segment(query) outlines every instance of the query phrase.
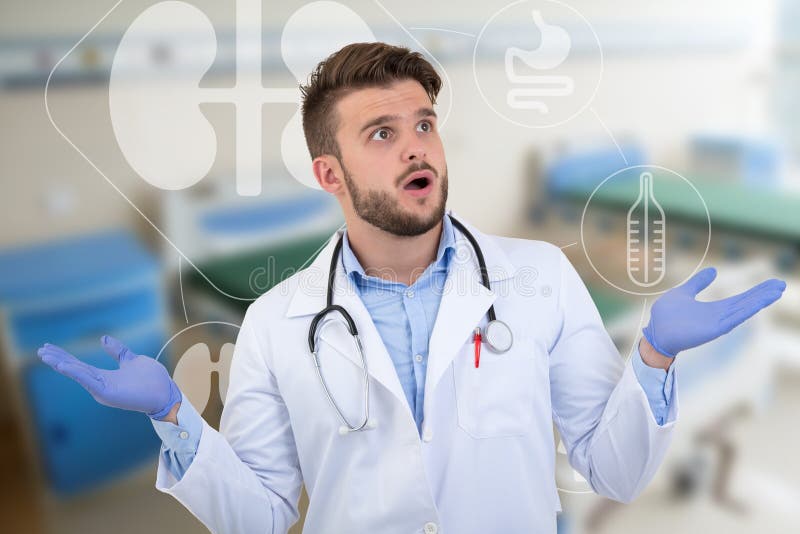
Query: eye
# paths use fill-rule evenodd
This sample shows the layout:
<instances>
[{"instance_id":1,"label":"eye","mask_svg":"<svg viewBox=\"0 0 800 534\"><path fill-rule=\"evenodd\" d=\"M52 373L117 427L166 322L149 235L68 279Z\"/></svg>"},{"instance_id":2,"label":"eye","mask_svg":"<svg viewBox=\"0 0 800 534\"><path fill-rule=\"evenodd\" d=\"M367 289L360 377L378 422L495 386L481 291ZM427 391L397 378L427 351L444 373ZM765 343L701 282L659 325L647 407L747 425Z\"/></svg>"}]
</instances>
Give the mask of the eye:
<instances>
[{"instance_id":1,"label":"eye","mask_svg":"<svg viewBox=\"0 0 800 534\"><path fill-rule=\"evenodd\" d=\"M433 125L430 121L426 120L419 122L418 129L421 128L421 131L428 133L432 131L433 129Z\"/></svg>"},{"instance_id":2,"label":"eye","mask_svg":"<svg viewBox=\"0 0 800 534\"><path fill-rule=\"evenodd\" d=\"M384 140L388 139L390 131L388 128L383 127L376 130L371 134L370 139L375 140Z\"/></svg>"}]
</instances>

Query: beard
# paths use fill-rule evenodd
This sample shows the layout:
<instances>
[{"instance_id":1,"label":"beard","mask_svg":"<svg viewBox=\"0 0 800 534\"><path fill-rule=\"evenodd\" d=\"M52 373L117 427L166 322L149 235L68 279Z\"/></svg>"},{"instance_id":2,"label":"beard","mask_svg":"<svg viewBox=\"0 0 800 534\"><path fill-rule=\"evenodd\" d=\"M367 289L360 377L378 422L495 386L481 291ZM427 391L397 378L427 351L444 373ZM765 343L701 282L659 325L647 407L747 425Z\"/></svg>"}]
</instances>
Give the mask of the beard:
<instances>
[{"instance_id":1,"label":"beard","mask_svg":"<svg viewBox=\"0 0 800 534\"><path fill-rule=\"evenodd\" d=\"M434 168L425 162L413 165L395 182L399 183L410 174L419 170L430 170L436 176L440 191L439 202L428 216L418 216L403 209L399 204L394 196L388 192L363 189L358 187L352 179L352 176L341 161L345 182L351 197L355 213L358 217L372 225L393 235L404 237L411 237L423 234L435 227L444 218L448 189L448 177L446 167L444 173L440 178ZM421 203L426 200L420 199Z\"/></svg>"}]
</instances>

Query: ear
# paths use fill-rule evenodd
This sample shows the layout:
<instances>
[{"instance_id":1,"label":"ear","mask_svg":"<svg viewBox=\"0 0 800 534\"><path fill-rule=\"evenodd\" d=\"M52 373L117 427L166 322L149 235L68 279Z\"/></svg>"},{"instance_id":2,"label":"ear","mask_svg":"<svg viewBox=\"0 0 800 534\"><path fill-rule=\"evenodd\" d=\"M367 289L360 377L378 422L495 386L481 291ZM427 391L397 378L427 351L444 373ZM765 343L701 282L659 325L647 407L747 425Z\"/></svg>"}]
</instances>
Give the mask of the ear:
<instances>
[{"instance_id":1,"label":"ear","mask_svg":"<svg viewBox=\"0 0 800 534\"><path fill-rule=\"evenodd\" d=\"M337 195L342 191L344 186L343 179L343 172L338 160L335 156L327 154L319 156L312 161L312 167L315 178L322 189L332 194Z\"/></svg>"}]
</instances>

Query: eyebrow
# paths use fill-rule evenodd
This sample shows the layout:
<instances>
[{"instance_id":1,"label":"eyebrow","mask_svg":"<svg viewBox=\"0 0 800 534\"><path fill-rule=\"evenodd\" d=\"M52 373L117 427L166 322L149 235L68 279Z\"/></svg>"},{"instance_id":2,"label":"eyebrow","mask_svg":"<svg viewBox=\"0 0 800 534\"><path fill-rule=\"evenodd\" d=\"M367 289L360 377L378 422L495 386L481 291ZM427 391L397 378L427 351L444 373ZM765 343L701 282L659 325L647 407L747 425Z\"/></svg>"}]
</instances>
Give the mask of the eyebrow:
<instances>
[{"instance_id":1,"label":"eyebrow","mask_svg":"<svg viewBox=\"0 0 800 534\"><path fill-rule=\"evenodd\" d=\"M399 119L400 115L383 115L371 120L363 126L359 132L359 135L366 130L378 125L395 121ZM423 107L416 110L415 116L419 118L426 117L437 117L437 115L433 109L429 107Z\"/></svg>"}]
</instances>

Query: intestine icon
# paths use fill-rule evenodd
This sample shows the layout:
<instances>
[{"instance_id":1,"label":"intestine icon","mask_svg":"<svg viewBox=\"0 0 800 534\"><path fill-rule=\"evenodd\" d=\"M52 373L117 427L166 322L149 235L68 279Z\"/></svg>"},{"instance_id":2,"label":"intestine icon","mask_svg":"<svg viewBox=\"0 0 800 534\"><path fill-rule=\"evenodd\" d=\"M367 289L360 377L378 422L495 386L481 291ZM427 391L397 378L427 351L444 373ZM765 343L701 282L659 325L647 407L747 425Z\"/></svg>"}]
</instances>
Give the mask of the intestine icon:
<instances>
[{"instance_id":1,"label":"intestine icon","mask_svg":"<svg viewBox=\"0 0 800 534\"><path fill-rule=\"evenodd\" d=\"M530 74L519 74L515 65L515 59L534 71L549 71L558 67L566 60L571 48L571 38L564 28L546 23L540 11L536 10L532 12L533 20L541 35L541 44L533 51L510 46L505 52L505 71L508 81L513 84L518 84L522 87L512 87L507 94L507 104L513 109L531 109L546 115L550 110L546 100L572 95L574 89L573 77L537 72Z\"/></svg>"}]
</instances>

